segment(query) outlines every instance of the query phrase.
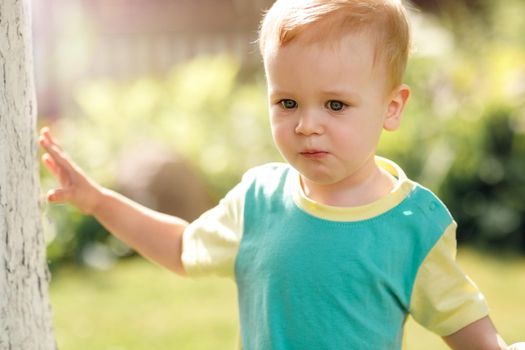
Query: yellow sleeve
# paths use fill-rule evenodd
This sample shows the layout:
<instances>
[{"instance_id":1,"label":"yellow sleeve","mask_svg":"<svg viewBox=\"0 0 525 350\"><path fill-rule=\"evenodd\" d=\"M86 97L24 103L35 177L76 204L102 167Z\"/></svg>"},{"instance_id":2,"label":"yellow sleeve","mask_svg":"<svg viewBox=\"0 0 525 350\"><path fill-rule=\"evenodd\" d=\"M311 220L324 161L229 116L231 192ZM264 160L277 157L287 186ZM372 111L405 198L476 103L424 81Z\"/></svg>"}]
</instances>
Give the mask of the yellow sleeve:
<instances>
[{"instance_id":1,"label":"yellow sleeve","mask_svg":"<svg viewBox=\"0 0 525 350\"><path fill-rule=\"evenodd\" d=\"M220 201L218 205L203 214L186 228L183 235L182 262L186 272L189 276L196 277L207 275L215 275L234 278L234 263L242 236L243 224L244 201L248 180L246 174L240 184L235 187Z\"/></svg>"},{"instance_id":2,"label":"yellow sleeve","mask_svg":"<svg viewBox=\"0 0 525 350\"><path fill-rule=\"evenodd\" d=\"M460 268L456 261L456 224L454 221L446 230L443 235L430 252L422 264L417 274L412 295L410 311L413 318L424 327L441 336L447 336L488 315L488 307L484 297L475 284Z\"/></svg>"}]
</instances>

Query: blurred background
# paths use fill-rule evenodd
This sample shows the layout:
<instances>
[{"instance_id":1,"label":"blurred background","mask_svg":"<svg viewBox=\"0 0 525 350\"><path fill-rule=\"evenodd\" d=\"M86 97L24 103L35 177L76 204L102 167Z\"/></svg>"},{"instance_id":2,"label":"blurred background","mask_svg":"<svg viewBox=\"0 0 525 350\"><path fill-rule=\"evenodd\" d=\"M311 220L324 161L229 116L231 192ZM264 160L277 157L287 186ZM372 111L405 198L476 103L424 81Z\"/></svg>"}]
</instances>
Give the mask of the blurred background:
<instances>
[{"instance_id":1,"label":"blurred background","mask_svg":"<svg viewBox=\"0 0 525 350\"><path fill-rule=\"evenodd\" d=\"M47 125L80 166L96 180L152 208L191 220L216 203L250 166L281 159L272 144L267 119L264 78L256 41L259 19L271 0L33 0L34 50L40 126ZM521 0L421 0L411 2L414 49L405 80L412 88L412 96L400 131L384 134L379 153L398 162L410 176L436 192L448 206L459 225L459 260L486 294L498 327L508 341L525 340L525 323L521 319L525 304L525 123L525 2ZM69 206L46 206L44 219L49 263L53 273L52 294L57 338L61 349L233 349L237 338L235 288L230 280L182 281L135 256L129 248L109 235L94 219L84 216ZM441 340L409 322L408 349L446 349ZM43 192L57 184L44 169L41 174Z\"/></svg>"}]
</instances>

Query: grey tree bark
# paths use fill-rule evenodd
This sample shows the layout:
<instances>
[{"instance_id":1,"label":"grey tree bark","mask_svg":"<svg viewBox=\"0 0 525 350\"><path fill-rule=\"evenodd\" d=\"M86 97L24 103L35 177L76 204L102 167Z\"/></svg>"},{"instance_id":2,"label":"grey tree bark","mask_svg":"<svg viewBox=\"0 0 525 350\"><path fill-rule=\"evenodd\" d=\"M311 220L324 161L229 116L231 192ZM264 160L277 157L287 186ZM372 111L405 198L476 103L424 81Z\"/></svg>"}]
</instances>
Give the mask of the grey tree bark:
<instances>
[{"instance_id":1,"label":"grey tree bark","mask_svg":"<svg viewBox=\"0 0 525 350\"><path fill-rule=\"evenodd\" d=\"M40 211L36 131L36 106L34 90L31 38L31 17L29 0L0 0L0 7L0 350L42 350L57 349L52 330L51 311L48 293L49 275L45 259L45 243L43 238Z\"/></svg>"}]
</instances>

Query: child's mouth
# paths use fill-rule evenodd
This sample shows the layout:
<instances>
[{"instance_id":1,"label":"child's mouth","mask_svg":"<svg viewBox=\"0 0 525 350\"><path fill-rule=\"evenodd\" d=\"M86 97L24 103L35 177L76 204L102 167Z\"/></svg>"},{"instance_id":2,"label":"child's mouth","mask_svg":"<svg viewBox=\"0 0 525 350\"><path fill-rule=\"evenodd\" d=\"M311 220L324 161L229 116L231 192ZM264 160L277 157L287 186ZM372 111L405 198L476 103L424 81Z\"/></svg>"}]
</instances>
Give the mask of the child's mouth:
<instances>
[{"instance_id":1,"label":"child's mouth","mask_svg":"<svg viewBox=\"0 0 525 350\"><path fill-rule=\"evenodd\" d=\"M313 159L318 159L323 158L328 155L328 152L317 150L306 150L308 151L304 151L300 152L300 155L306 158Z\"/></svg>"}]
</instances>

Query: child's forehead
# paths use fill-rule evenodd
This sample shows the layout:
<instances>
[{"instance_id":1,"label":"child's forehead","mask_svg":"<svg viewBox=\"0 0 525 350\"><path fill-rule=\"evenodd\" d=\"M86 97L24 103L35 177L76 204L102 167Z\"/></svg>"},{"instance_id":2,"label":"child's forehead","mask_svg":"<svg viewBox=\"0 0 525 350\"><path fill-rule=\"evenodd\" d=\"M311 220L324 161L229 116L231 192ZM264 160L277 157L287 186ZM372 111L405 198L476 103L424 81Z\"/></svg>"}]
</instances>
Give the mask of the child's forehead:
<instances>
[{"instance_id":1,"label":"child's forehead","mask_svg":"<svg viewBox=\"0 0 525 350\"><path fill-rule=\"evenodd\" d=\"M266 67L269 60L275 59L278 56L284 56L291 51L304 53L311 57L317 56L320 58L328 56L333 59L338 59L343 63L348 59L354 59L357 57L365 57L369 60L371 65L376 65L376 43L373 32L362 30L347 33L343 35L320 36L314 30L303 32L288 42L280 45L270 45L266 46L263 56L263 60Z\"/></svg>"},{"instance_id":2,"label":"child's forehead","mask_svg":"<svg viewBox=\"0 0 525 350\"><path fill-rule=\"evenodd\" d=\"M266 56L268 52L274 52L289 45L298 45L308 47L314 47L334 50L335 51L339 50L343 45L347 44L349 38L358 37L365 37L373 44L376 51L379 51L380 39L382 35L381 29L376 24L370 23L352 24L344 23L339 20L327 17L322 20L311 23L307 25L297 27L287 32L285 37L271 36L266 38L263 56Z\"/></svg>"},{"instance_id":3,"label":"child's forehead","mask_svg":"<svg viewBox=\"0 0 525 350\"><path fill-rule=\"evenodd\" d=\"M387 83L386 62L375 63L375 44L370 38L370 33L363 32L349 34L335 40L312 40L312 38L298 36L284 45L265 48L264 63L266 73L267 83L273 88L279 89L281 85L288 86L286 90L290 90L294 86L305 84L309 85L312 89L320 89L328 91L341 90L347 91L350 87L354 88L368 86L373 80L375 88L382 90Z\"/></svg>"},{"instance_id":4,"label":"child's forehead","mask_svg":"<svg viewBox=\"0 0 525 350\"><path fill-rule=\"evenodd\" d=\"M389 89L394 89L401 84L406 67L410 46L410 30L406 11L400 0L277 0L266 14L262 23L259 34L259 49L265 61L269 56L268 52L272 52L297 40L318 42L322 42L337 47L338 39L347 34L362 31L366 31L374 35L370 37L375 47L373 64L385 70L386 77L389 81Z\"/></svg>"},{"instance_id":5,"label":"child's forehead","mask_svg":"<svg viewBox=\"0 0 525 350\"><path fill-rule=\"evenodd\" d=\"M265 60L265 67L268 73L273 73L278 75L301 74L312 74L312 72L325 76L338 76L342 74L349 74L353 76L358 73L367 74L371 74L376 70L374 66L374 50L373 45L365 36L355 35L347 37L336 43L318 42L312 42L304 43L300 41L294 41L270 51L268 50Z\"/></svg>"}]
</instances>

